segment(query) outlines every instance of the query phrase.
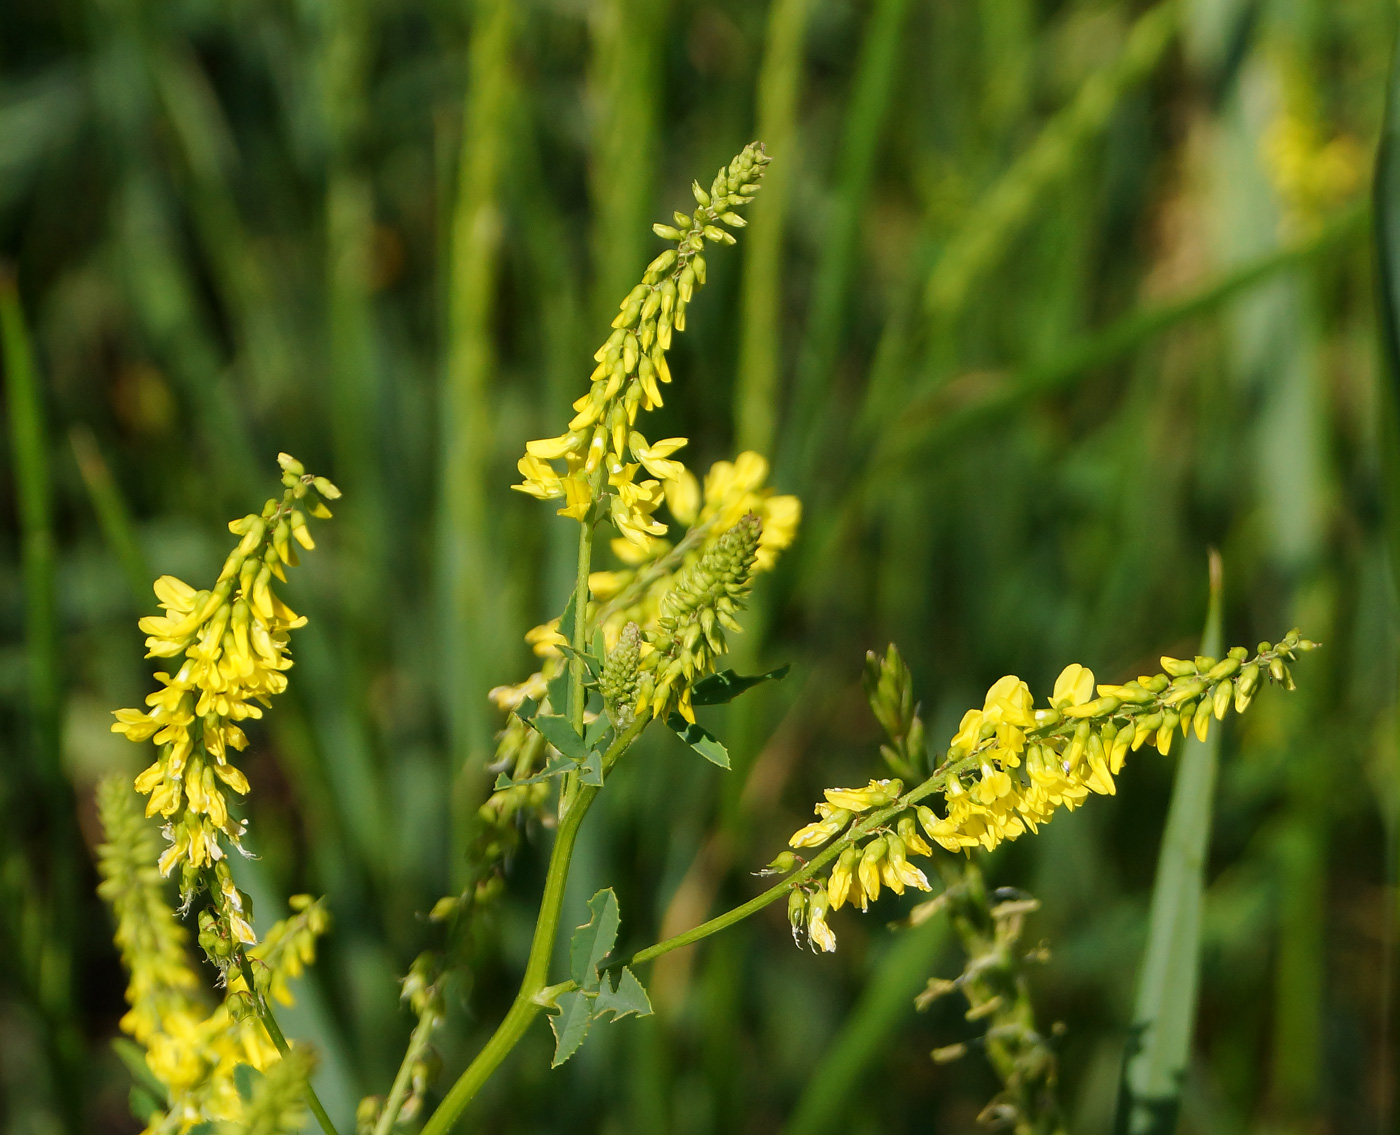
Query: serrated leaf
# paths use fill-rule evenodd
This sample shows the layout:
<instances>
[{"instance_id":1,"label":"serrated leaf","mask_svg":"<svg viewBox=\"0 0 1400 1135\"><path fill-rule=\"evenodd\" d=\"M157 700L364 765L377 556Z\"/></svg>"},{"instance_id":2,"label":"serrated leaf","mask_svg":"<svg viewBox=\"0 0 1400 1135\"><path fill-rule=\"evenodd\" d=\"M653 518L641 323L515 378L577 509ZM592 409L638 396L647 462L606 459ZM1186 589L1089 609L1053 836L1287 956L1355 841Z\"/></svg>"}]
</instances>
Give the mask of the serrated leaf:
<instances>
[{"instance_id":1,"label":"serrated leaf","mask_svg":"<svg viewBox=\"0 0 1400 1135\"><path fill-rule=\"evenodd\" d=\"M615 988L609 988L609 982L605 979L601 985L594 1009L595 1017L611 1011L615 1021L629 1014L648 1017L653 1011L648 996L644 988L629 968L624 966L616 979Z\"/></svg>"},{"instance_id":2,"label":"serrated leaf","mask_svg":"<svg viewBox=\"0 0 1400 1135\"><path fill-rule=\"evenodd\" d=\"M561 614L558 626L558 630L568 642L572 642L573 638L577 593L576 591L571 591L565 607Z\"/></svg>"},{"instance_id":3,"label":"serrated leaf","mask_svg":"<svg viewBox=\"0 0 1400 1135\"><path fill-rule=\"evenodd\" d=\"M567 667L547 683L549 703L553 714L566 717L569 712L569 696L571 676Z\"/></svg>"},{"instance_id":4,"label":"serrated leaf","mask_svg":"<svg viewBox=\"0 0 1400 1135\"><path fill-rule=\"evenodd\" d=\"M526 697L520 704L514 712L517 717L523 722L527 723L537 714L539 707L539 702L532 698Z\"/></svg>"},{"instance_id":5,"label":"serrated leaf","mask_svg":"<svg viewBox=\"0 0 1400 1135\"><path fill-rule=\"evenodd\" d=\"M588 906L591 913L589 922L577 928L571 937L570 952L570 975L573 981L584 990L596 990L599 986L598 963L609 954L615 943L620 921L617 899L610 887L597 892L589 901Z\"/></svg>"},{"instance_id":6,"label":"serrated leaf","mask_svg":"<svg viewBox=\"0 0 1400 1135\"><path fill-rule=\"evenodd\" d=\"M697 706L725 704L749 689L766 682L782 680L790 672L790 665L785 665L761 675L740 675L731 669L708 676L695 683L691 691L691 704Z\"/></svg>"},{"instance_id":7,"label":"serrated leaf","mask_svg":"<svg viewBox=\"0 0 1400 1135\"><path fill-rule=\"evenodd\" d=\"M579 767L577 762L565 757L558 755L551 757L542 771L531 776L517 780L511 778L509 774L503 772L498 775L493 790L498 791L505 788L528 785L542 782L561 774L574 771Z\"/></svg>"},{"instance_id":8,"label":"serrated leaf","mask_svg":"<svg viewBox=\"0 0 1400 1135\"><path fill-rule=\"evenodd\" d=\"M666 723L680 738L706 759L726 770L730 768L730 760L726 748L720 741L698 724L686 721L679 713L674 712L669 715Z\"/></svg>"},{"instance_id":9,"label":"serrated leaf","mask_svg":"<svg viewBox=\"0 0 1400 1135\"><path fill-rule=\"evenodd\" d=\"M555 1002L559 1011L550 1015L550 1023L556 1037L556 1047L551 1066L557 1068L570 1058L583 1042L593 1018L592 1001L596 995L579 990L561 993Z\"/></svg>"},{"instance_id":10,"label":"serrated leaf","mask_svg":"<svg viewBox=\"0 0 1400 1135\"><path fill-rule=\"evenodd\" d=\"M583 762L589 754L582 737L575 732L569 720L563 716L538 714L530 723L552 746L565 756L576 762Z\"/></svg>"},{"instance_id":11,"label":"serrated leaf","mask_svg":"<svg viewBox=\"0 0 1400 1135\"><path fill-rule=\"evenodd\" d=\"M591 751L597 749L604 748L603 741L612 725L605 715L600 714L585 726L584 741L586 748Z\"/></svg>"},{"instance_id":12,"label":"serrated leaf","mask_svg":"<svg viewBox=\"0 0 1400 1135\"><path fill-rule=\"evenodd\" d=\"M233 1069L233 1079L239 1095L245 1103L251 1100L259 1080L263 1079L263 1074L250 1065L240 1063Z\"/></svg>"},{"instance_id":13,"label":"serrated leaf","mask_svg":"<svg viewBox=\"0 0 1400 1135\"><path fill-rule=\"evenodd\" d=\"M590 751L584 761L578 766L579 778L579 783L584 785L601 787L603 783L602 766L602 752L595 749Z\"/></svg>"}]
</instances>

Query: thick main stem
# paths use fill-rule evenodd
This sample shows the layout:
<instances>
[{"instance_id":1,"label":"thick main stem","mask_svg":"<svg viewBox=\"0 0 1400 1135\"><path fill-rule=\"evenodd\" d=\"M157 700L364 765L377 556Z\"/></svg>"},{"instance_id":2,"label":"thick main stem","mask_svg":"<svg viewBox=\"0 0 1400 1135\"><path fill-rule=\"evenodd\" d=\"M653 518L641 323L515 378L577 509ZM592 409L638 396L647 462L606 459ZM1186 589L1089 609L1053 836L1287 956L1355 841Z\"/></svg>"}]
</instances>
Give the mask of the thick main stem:
<instances>
[{"instance_id":1,"label":"thick main stem","mask_svg":"<svg viewBox=\"0 0 1400 1135\"><path fill-rule=\"evenodd\" d=\"M540 994L546 987L548 967L557 931L571 857L582 822L599 790L597 786L579 786L571 809L561 818L548 869L540 910L521 987L505 1018L424 1126L420 1135L446 1135L470 1101L523 1036L531 1022L544 1006ZM602 759L604 768L611 768L651 720L643 715L617 739Z\"/></svg>"},{"instance_id":2,"label":"thick main stem","mask_svg":"<svg viewBox=\"0 0 1400 1135\"><path fill-rule=\"evenodd\" d=\"M423 1128L422 1135L442 1135L449 1131L467 1105L522 1037L543 1006L535 998L545 986L562 905L570 860L581 824L598 790L596 786L577 787L570 811L561 818L551 856L539 914L522 983L512 1006L493 1035L457 1081Z\"/></svg>"}]
</instances>

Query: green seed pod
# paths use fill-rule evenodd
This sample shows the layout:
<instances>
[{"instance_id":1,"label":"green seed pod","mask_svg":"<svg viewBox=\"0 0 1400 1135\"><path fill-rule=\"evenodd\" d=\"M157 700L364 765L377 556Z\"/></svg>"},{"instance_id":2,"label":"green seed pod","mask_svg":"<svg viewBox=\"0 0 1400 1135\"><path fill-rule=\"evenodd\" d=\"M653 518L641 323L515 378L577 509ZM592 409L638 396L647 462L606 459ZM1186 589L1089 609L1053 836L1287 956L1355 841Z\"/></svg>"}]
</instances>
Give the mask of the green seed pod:
<instances>
[{"instance_id":1,"label":"green seed pod","mask_svg":"<svg viewBox=\"0 0 1400 1135\"><path fill-rule=\"evenodd\" d=\"M806 897L802 891L795 888L789 893L788 904L788 917L795 942L799 941L800 935L806 923Z\"/></svg>"},{"instance_id":2,"label":"green seed pod","mask_svg":"<svg viewBox=\"0 0 1400 1135\"><path fill-rule=\"evenodd\" d=\"M659 223L652 225L654 233L663 239L677 241L682 237L682 233L678 229Z\"/></svg>"},{"instance_id":3,"label":"green seed pod","mask_svg":"<svg viewBox=\"0 0 1400 1135\"><path fill-rule=\"evenodd\" d=\"M788 873L796 867L800 861L798 856L790 850L784 850L777 855L767 866L754 874L761 876L768 876Z\"/></svg>"},{"instance_id":4,"label":"green seed pod","mask_svg":"<svg viewBox=\"0 0 1400 1135\"><path fill-rule=\"evenodd\" d=\"M1164 674L1159 674L1139 679L1139 684L1146 690L1154 694L1159 694L1166 690L1170 684L1169 678Z\"/></svg>"},{"instance_id":5,"label":"green seed pod","mask_svg":"<svg viewBox=\"0 0 1400 1135\"><path fill-rule=\"evenodd\" d=\"M1217 663L1217 659L1207 656L1195 656L1194 661L1195 668L1198 673L1205 673L1212 669Z\"/></svg>"}]
</instances>

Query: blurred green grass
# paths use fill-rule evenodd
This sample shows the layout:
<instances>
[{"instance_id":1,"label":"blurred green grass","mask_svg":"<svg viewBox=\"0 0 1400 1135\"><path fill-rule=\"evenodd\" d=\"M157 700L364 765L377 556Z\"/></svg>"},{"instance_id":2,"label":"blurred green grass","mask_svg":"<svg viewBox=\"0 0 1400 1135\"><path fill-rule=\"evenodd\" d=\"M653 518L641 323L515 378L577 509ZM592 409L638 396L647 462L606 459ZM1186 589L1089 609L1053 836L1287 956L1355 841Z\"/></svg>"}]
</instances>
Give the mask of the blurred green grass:
<instances>
[{"instance_id":1,"label":"blurred green grass","mask_svg":"<svg viewBox=\"0 0 1400 1135\"><path fill-rule=\"evenodd\" d=\"M615 886L630 945L754 893L748 870L769 858L825 786L869 776L877 735L858 688L863 652L895 638L911 662L937 744L1003 672L1043 687L1072 659L1109 679L1146 670L1158 652L1191 653L1206 611L1205 549L1224 553L1226 641L1252 643L1297 623L1327 646L1300 666L1298 695L1271 693L1224 735L1205 898L1200 1026L1182 1100L1184 1132L1393 1130L1396 1052L1383 1041L1395 964L1396 642L1376 420L1383 411L1363 208L1395 20L1389 4L1203 0L1156 6L1085 0L786 0L273 4L260 0L66 0L0 11L0 250L18 286L7 295L0 589L0 1114L8 1131L127 1131L125 1071L111 1051L123 986L89 868L94 780L141 757L105 723L147 691L131 577L147 570L201 578L220 562L225 520L262 500L278 449L332 475L347 496L290 597L308 615L291 690L249 750L262 893L326 892L336 918L304 1020L355 1092L385 1091L410 1027L393 980L435 935L421 913L451 887L494 726L483 693L530 665L517 632L561 610L571 574L567 526L509 488L524 440L555 432L619 295L653 253L648 225L689 200L688 186L757 135L774 145L773 182L679 338L662 432L690 436L693 468L759 443L808 508L801 541L760 591L740 656L753 664L794 662L794 676L715 716L735 759L726 778L658 740L607 795L580 847L568 919L598 885ZM479 1122L493 1131L651 1131L966 1131L994 1087L975 1059L936 1068L926 1053L969 1033L952 1011L917 1017L900 990L941 943L890 939L881 922L844 917L835 957L797 955L777 913L655 971L658 1019L605 1029L564 1070L549 1072L542 1029L480 1101ZM1149 755L1131 765L1121 790L994 857L989 875L1042 898L1036 933L1054 947L1036 989L1042 1020L1064 1020L1064 1099L1076 1133L1109 1130L1173 769ZM448 1071L458 1068L507 1004L524 953L546 836L535 832L441 1042Z\"/></svg>"}]
</instances>

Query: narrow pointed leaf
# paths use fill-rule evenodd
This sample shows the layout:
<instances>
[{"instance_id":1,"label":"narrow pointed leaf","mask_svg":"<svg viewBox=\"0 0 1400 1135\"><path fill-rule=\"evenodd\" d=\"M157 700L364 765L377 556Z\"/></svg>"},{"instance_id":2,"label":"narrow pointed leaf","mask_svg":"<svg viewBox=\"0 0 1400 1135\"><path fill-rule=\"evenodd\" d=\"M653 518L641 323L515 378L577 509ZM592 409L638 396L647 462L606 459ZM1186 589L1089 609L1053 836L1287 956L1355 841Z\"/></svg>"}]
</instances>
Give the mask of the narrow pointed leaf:
<instances>
[{"instance_id":1,"label":"narrow pointed leaf","mask_svg":"<svg viewBox=\"0 0 1400 1135\"><path fill-rule=\"evenodd\" d=\"M727 750L721 742L702 727L695 723L688 722L678 713L672 712L665 723L684 741L708 760L722 768L727 769L731 767Z\"/></svg>"},{"instance_id":2,"label":"narrow pointed leaf","mask_svg":"<svg viewBox=\"0 0 1400 1135\"><path fill-rule=\"evenodd\" d=\"M692 688L691 703L697 706L717 705L726 703L753 687L769 681L782 680L790 672L790 665L785 665L761 675L740 675L731 669L707 676L696 683Z\"/></svg>"},{"instance_id":3,"label":"narrow pointed leaf","mask_svg":"<svg viewBox=\"0 0 1400 1135\"><path fill-rule=\"evenodd\" d=\"M1218 724L1204 743L1189 735L1177 771L1151 902L1148 942L1139 974L1131 1040L1125 1058L1115 1129L1116 1135L1169 1135L1176 1130L1182 1086L1190 1056L1195 1021L1200 961L1201 912L1220 735ZM1201 654L1218 657L1221 641L1222 603L1219 558L1212 552L1210 603Z\"/></svg>"}]
</instances>

